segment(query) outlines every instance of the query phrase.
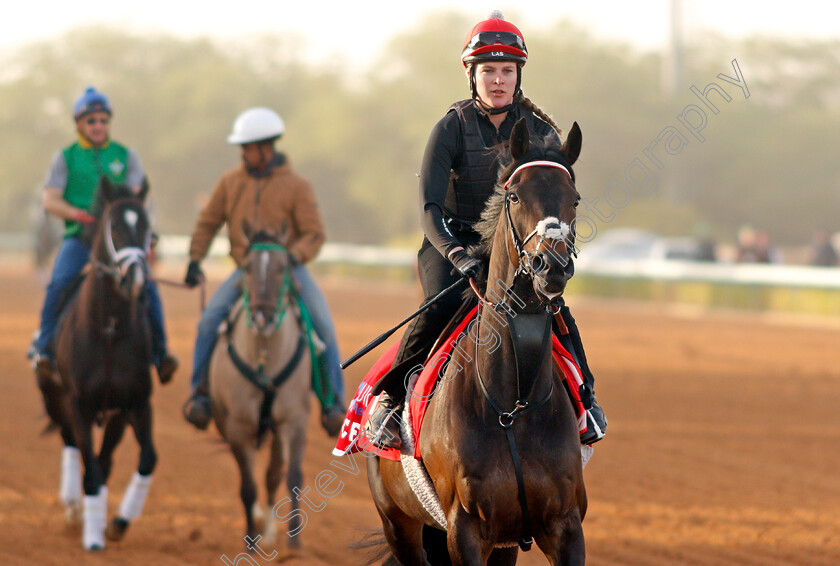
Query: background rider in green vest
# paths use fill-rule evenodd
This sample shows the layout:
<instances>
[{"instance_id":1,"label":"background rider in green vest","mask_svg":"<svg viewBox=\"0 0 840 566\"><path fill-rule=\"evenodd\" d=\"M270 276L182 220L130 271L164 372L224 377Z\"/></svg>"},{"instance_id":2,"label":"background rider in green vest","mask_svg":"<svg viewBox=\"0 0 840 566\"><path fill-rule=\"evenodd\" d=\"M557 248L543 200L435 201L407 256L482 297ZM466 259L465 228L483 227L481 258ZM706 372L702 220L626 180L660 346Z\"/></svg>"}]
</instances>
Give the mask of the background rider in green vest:
<instances>
[{"instance_id":1,"label":"background rider in green vest","mask_svg":"<svg viewBox=\"0 0 840 566\"><path fill-rule=\"evenodd\" d=\"M138 191L146 175L137 155L134 151L110 139L109 125L113 113L108 97L90 87L75 101L73 113L79 140L54 155L42 196L44 210L65 221L65 234L55 259L42 310L40 327L30 352L39 381L49 380L54 366L52 340L58 320L62 296L88 262L90 250L81 238L82 226L96 221L91 213L101 177L106 175L115 184L127 185ZM146 287L153 346L153 361L162 383L169 382L178 366L177 359L167 351L162 305L156 284L149 280Z\"/></svg>"}]
</instances>

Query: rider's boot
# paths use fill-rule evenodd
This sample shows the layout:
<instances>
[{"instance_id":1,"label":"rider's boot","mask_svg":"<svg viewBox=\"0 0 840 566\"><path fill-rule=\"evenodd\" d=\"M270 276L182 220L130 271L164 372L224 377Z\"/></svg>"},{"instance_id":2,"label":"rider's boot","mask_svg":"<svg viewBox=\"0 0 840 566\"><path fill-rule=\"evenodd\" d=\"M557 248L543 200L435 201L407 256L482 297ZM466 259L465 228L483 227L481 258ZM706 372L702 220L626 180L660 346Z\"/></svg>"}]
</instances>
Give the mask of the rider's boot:
<instances>
[{"instance_id":1,"label":"rider's boot","mask_svg":"<svg viewBox=\"0 0 840 566\"><path fill-rule=\"evenodd\" d=\"M586 414L587 428L585 432L580 435L580 443L590 445L602 439L605 435L608 421L603 410L597 403L594 391L591 391L590 395L591 403L590 408L586 410Z\"/></svg>"},{"instance_id":2,"label":"rider's boot","mask_svg":"<svg viewBox=\"0 0 840 566\"><path fill-rule=\"evenodd\" d=\"M160 383L165 385L171 381L179 365L177 358L169 352L166 352L156 367Z\"/></svg>"},{"instance_id":3,"label":"rider's boot","mask_svg":"<svg viewBox=\"0 0 840 566\"><path fill-rule=\"evenodd\" d=\"M27 358L32 361L32 368L34 369L39 387L44 388L47 384L52 383L57 384L58 381L55 375L56 368L52 353L46 348L39 348L38 343L39 342L40 330L36 330L33 336L33 340L27 351Z\"/></svg>"},{"instance_id":4,"label":"rider's boot","mask_svg":"<svg viewBox=\"0 0 840 566\"><path fill-rule=\"evenodd\" d=\"M580 440L582 444L590 445L604 438L608 422L603 410L597 402L594 390L594 376L588 364L579 330L571 313L567 306L563 305L560 312L564 323L567 329L567 335L559 337L561 342L574 357L580 368L584 384L581 390L581 399L586 410L587 429L581 435Z\"/></svg>"},{"instance_id":5,"label":"rider's boot","mask_svg":"<svg viewBox=\"0 0 840 566\"><path fill-rule=\"evenodd\" d=\"M337 438L345 421L346 413L346 409L340 402L336 401L333 405L322 409L321 420L322 425L329 437Z\"/></svg>"},{"instance_id":6,"label":"rider's boot","mask_svg":"<svg viewBox=\"0 0 840 566\"><path fill-rule=\"evenodd\" d=\"M35 354L33 360L33 368L34 368L38 384L42 389L51 383L55 384L59 383L58 379L55 373L56 369L55 364L49 353L44 352Z\"/></svg>"},{"instance_id":7,"label":"rider's boot","mask_svg":"<svg viewBox=\"0 0 840 566\"><path fill-rule=\"evenodd\" d=\"M188 422L200 430L207 430L212 417L212 402L208 394L206 384L203 383L195 389L184 405L182 411L185 418Z\"/></svg>"},{"instance_id":8,"label":"rider's boot","mask_svg":"<svg viewBox=\"0 0 840 566\"><path fill-rule=\"evenodd\" d=\"M391 397L387 392L383 392L374 411L370 415L366 425L366 434L372 443L379 448L393 448L397 449L401 448L400 427L400 419L398 414L402 406L402 402Z\"/></svg>"}]
</instances>

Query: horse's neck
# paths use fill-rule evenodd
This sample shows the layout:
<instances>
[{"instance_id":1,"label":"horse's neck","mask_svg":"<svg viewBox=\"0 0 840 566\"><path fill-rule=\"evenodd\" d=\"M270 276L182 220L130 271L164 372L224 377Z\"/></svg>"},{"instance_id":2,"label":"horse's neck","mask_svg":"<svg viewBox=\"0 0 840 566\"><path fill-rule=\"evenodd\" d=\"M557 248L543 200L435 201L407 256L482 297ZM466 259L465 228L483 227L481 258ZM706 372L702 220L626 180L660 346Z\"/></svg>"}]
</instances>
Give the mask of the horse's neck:
<instances>
[{"instance_id":1,"label":"horse's neck","mask_svg":"<svg viewBox=\"0 0 840 566\"><path fill-rule=\"evenodd\" d=\"M546 317L545 311L534 291L532 281L525 277L515 277L516 267L512 263L506 247L507 239L497 235L488 271L488 280L485 297L492 303L503 303L495 309L487 306L480 311L478 331L473 353L486 386L492 395L508 407L531 389L532 384L544 377L545 372L550 370L550 364L537 364L541 369L540 375L518 375L524 368L517 368L516 361L518 356L512 335L511 318L539 315L538 323ZM524 337L528 340L542 339L536 335ZM544 355L549 355L550 349Z\"/></svg>"}]
</instances>

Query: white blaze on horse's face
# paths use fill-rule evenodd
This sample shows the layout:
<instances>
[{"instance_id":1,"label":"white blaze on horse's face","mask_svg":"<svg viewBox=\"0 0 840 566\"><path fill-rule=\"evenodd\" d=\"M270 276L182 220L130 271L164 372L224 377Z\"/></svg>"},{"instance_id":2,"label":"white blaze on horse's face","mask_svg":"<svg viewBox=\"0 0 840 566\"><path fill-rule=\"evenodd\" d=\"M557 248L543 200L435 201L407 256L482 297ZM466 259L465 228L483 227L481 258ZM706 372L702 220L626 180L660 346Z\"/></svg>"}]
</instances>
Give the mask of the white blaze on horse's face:
<instances>
[{"instance_id":1,"label":"white blaze on horse's face","mask_svg":"<svg viewBox=\"0 0 840 566\"><path fill-rule=\"evenodd\" d=\"M260 280L264 285L267 280L267 271L270 259L269 251L262 251L260 255L259 264L259 272ZM266 289L261 289L262 292Z\"/></svg>"},{"instance_id":2,"label":"white blaze on horse's face","mask_svg":"<svg viewBox=\"0 0 840 566\"><path fill-rule=\"evenodd\" d=\"M125 211L124 216L124 220L126 224L134 230L136 230L136 227L139 216L137 212L129 209Z\"/></svg>"},{"instance_id":3,"label":"white blaze on horse's face","mask_svg":"<svg viewBox=\"0 0 840 566\"><path fill-rule=\"evenodd\" d=\"M252 327L254 332L265 337L271 336L276 331L276 298L272 297L269 286L271 276L269 272L272 256L270 250L261 250L256 257L256 287L252 294L254 302L251 306L251 313Z\"/></svg>"}]
</instances>

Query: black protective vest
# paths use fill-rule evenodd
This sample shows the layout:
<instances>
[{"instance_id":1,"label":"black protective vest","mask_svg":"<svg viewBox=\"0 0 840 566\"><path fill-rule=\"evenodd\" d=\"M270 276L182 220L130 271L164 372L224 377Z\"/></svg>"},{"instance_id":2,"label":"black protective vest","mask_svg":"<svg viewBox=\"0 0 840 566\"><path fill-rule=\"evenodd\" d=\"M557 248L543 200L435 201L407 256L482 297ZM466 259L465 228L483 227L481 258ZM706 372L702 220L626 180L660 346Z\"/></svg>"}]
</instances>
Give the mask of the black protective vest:
<instances>
[{"instance_id":1,"label":"black protective vest","mask_svg":"<svg viewBox=\"0 0 840 566\"><path fill-rule=\"evenodd\" d=\"M451 171L449 184L444 203L444 214L453 231L464 231L477 221L487 201L492 194L499 174L499 152L492 150L495 143L488 145L483 138L479 126L479 115L472 99L455 102L449 110L457 113L462 126L464 151L459 164ZM535 120L534 113L519 106L520 115L525 118L529 132L534 132Z\"/></svg>"}]
</instances>

